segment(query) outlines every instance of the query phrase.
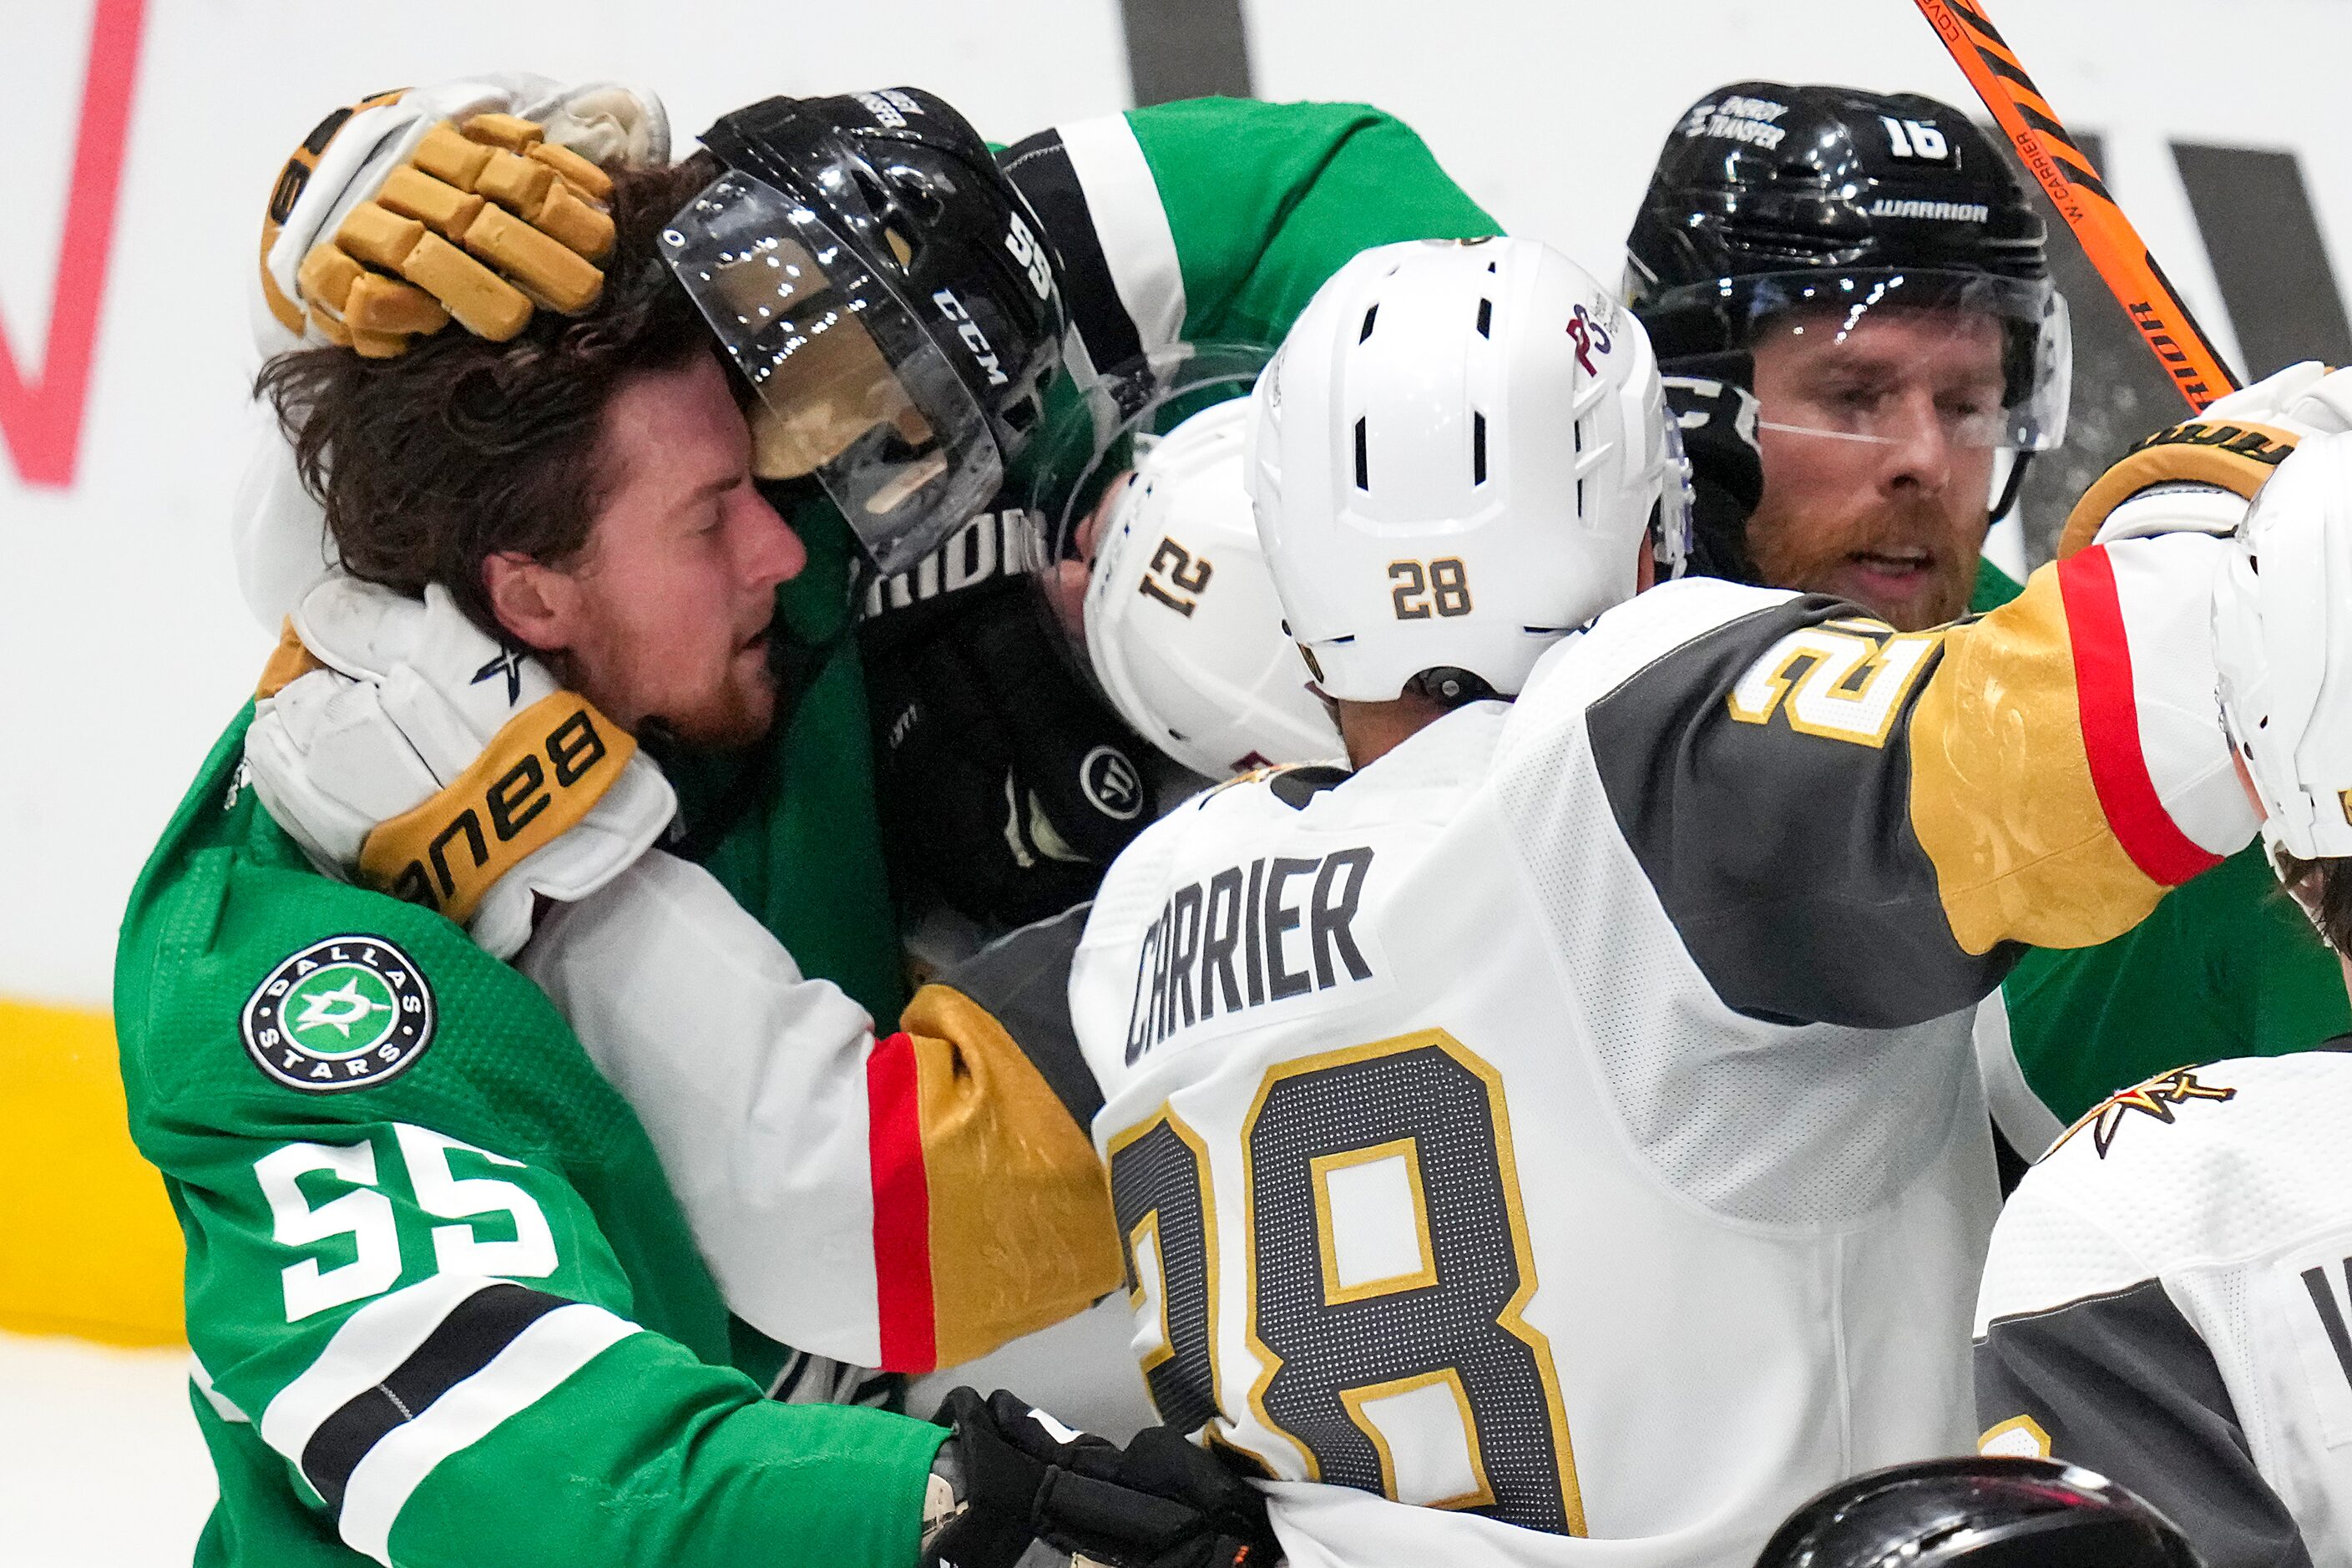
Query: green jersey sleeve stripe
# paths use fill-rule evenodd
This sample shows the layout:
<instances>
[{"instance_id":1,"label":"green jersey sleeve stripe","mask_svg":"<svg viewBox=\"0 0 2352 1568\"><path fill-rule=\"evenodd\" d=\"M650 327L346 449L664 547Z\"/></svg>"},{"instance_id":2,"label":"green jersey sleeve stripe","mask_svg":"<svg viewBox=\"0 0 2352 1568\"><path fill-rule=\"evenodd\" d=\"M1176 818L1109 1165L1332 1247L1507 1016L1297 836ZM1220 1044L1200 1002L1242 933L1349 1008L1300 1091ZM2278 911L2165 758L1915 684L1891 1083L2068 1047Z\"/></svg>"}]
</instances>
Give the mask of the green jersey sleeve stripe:
<instances>
[{"instance_id":1,"label":"green jersey sleeve stripe","mask_svg":"<svg viewBox=\"0 0 2352 1568\"><path fill-rule=\"evenodd\" d=\"M1178 342L1188 308L1175 239L1157 181L1124 114L1072 122L1059 130L1115 287L1147 353Z\"/></svg>"},{"instance_id":2,"label":"green jersey sleeve stripe","mask_svg":"<svg viewBox=\"0 0 2352 1568\"><path fill-rule=\"evenodd\" d=\"M1125 115L1111 115L1057 126L1016 146L1006 156L1005 172L1038 214L1062 259L1066 305L1092 369L1098 372L1178 341L1188 308L1176 243L1156 180Z\"/></svg>"},{"instance_id":3,"label":"green jersey sleeve stripe","mask_svg":"<svg viewBox=\"0 0 2352 1568\"><path fill-rule=\"evenodd\" d=\"M495 1281L482 1276L438 1275L382 1297L357 1310L339 1327L320 1354L268 1403L262 1415L259 1434L271 1448L298 1465L320 1426L348 1404L387 1380L421 1347L456 1306Z\"/></svg>"},{"instance_id":4,"label":"green jersey sleeve stripe","mask_svg":"<svg viewBox=\"0 0 2352 1568\"><path fill-rule=\"evenodd\" d=\"M389 1566L389 1534L407 1500L442 1461L466 1449L541 1400L612 1346L642 1331L636 1325L597 1307L574 1302L532 1321L479 1372L457 1384L416 1416L393 1430L373 1447L352 1471L339 1521L339 1531L347 1544Z\"/></svg>"},{"instance_id":5,"label":"green jersey sleeve stripe","mask_svg":"<svg viewBox=\"0 0 2352 1568\"><path fill-rule=\"evenodd\" d=\"M415 1353L383 1382L363 1392L323 1422L304 1449L299 1468L329 1506L340 1509L352 1471L373 1448L394 1428L426 1409L457 1383L479 1372L538 1319L572 1303L554 1296L512 1284L498 1284L478 1291L456 1306Z\"/></svg>"}]
</instances>

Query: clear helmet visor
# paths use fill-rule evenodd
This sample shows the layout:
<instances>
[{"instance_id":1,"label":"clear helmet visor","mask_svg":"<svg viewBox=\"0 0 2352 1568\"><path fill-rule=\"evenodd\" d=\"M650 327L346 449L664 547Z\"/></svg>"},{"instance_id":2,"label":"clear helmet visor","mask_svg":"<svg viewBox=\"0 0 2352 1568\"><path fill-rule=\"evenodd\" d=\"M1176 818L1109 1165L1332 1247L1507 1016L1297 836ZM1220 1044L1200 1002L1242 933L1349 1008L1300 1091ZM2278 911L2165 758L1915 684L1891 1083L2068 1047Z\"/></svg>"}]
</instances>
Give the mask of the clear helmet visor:
<instances>
[{"instance_id":1,"label":"clear helmet visor","mask_svg":"<svg viewBox=\"0 0 2352 1568\"><path fill-rule=\"evenodd\" d=\"M809 207L749 174L730 171L715 180L674 217L661 237L666 260L758 397L751 414L754 473L769 480L814 477L840 509L866 553L886 574L909 567L992 499L1003 480L1003 462L985 416L918 315L884 276Z\"/></svg>"},{"instance_id":2,"label":"clear helmet visor","mask_svg":"<svg viewBox=\"0 0 2352 1568\"><path fill-rule=\"evenodd\" d=\"M1869 443L1908 443L1934 435L1958 447L2037 452L2059 446L2064 435L2071 383L2071 339L2065 303L2049 281L1927 269L1881 268L1751 276L1675 290L1660 308L1706 306L1721 317L1725 342L1751 355L1762 427L1788 435Z\"/></svg>"},{"instance_id":3,"label":"clear helmet visor","mask_svg":"<svg viewBox=\"0 0 2352 1568\"><path fill-rule=\"evenodd\" d=\"M1085 559L1092 553L1080 532L1113 479L1133 468L1156 441L1189 416L1212 404L1246 395L1274 354L1271 347L1249 342L1176 342L1114 367L1097 377L1079 397L1054 411L1032 445L1028 503L1044 526L1049 560Z\"/></svg>"},{"instance_id":4,"label":"clear helmet visor","mask_svg":"<svg viewBox=\"0 0 2352 1568\"><path fill-rule=\"evenodd\" d=\"M1087 602L1099 597L1099 547L1120 532L1126 510L1137 500L1125 482L1167 433L1206 406L1247 395L1274 352L1263 344L1211 342L1172 344L1113 368L1051 414L1028 448L1028 508L1042 526L1045 565L1034 580L1073 670L1105 698L1087 648Z\"/></svg>"}]
</instances>

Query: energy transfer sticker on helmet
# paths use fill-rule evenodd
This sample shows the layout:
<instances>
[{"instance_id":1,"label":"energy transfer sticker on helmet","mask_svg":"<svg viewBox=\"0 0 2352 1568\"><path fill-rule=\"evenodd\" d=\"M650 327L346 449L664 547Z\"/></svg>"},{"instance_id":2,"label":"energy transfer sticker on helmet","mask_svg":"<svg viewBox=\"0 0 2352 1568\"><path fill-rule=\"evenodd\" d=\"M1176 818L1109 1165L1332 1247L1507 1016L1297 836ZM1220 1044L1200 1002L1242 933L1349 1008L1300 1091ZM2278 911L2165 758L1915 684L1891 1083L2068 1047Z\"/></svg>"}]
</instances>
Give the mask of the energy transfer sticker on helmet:
<instances>
[{"instance_id":1,"label":"energy transfer sticker on helmet","mask_svg":"<svg viewBox=\"0 0 2352 1568\"><path fill-rule=\"evenodd\" d=\"M310 1093L331 1093L368 1087L402 1073L422 1055L435 1036L436 1014L431 988L405 952L381 937L350 933L312 943L278 963L248 997L240 1018L247 1053L265 1074L286 1087Z\"/></svg>"},{"instance_id":2,"label":"energy transfer sticker on helmet","mask_svg":"<svg viewBox=\"0 0 2352 1568\"><path fill-rule=\"evenodd\" d=\"M1756 145L1768 152L1777 148L1787 130L1775 122L1788 112L1788 105L1766 99L1733 96L1718 103L1704 102L1695 107L1686 117L1681 132L1687 138L1706 135Z\"/></svg>"}]
</instances>

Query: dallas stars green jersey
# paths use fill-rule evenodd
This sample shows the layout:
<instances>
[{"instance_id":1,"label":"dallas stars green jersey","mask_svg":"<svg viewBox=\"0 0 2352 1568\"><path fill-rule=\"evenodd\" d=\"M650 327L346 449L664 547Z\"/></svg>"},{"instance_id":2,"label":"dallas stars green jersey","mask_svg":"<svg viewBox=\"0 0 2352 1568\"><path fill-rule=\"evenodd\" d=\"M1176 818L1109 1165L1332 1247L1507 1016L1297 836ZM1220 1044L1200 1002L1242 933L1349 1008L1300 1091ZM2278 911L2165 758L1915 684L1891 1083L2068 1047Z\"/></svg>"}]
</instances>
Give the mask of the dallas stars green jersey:
<instances>
[{"instance_id":1,"label":"dallas stars green jersey","mask_svg":"<svg viewBox=\"0 0 2352 1568\"><path fill-rule=\"evenodd\" d=\"M198 1367L195 1413L218 1469L221 1500L196 1550L198 1564L305 1568L355 1564L712 1564L792 1561L893 1568L913 1562L928 1468L942 1429L874 1409L775 1404L761 1390L778 1355L729 1317L638 1122L538 988L435 913L318 876L239 779L248 709L215 747L134 889L119 945L116 1016L133 1139L160 1170L187 1239L186 1321Z\"/></svg>"},{"instance_id":2,"label":"dallas stars green jersey","mask_svg":"<svg viewBox=\"0 0 2352 1568\"><path fill-rule=\"evenodd\" d=\"M2352 1015L2338 963L2279 888L2258 841L2166 895L2149 919L2117 939L2088 949L2030 951L1987 1005L2006 1014L1979 1025L1990 1100L2004 1134L2021 1155L2032 1159L2065 1127L2112 1093L2179 1066L2227 1058L2300 1052L2352 1028ZM1981 566L1970 609L1980 613L2014 598L2021 590L1988 563Z\"/></svg>"},{"instance_id":3,"label":"dallas stars green jersey","mask_svg":"<svg viewBox=\"0 0 2352 1568\"><path fill-rule=\"evenodd\" d=\"M1066 340L1066 378L1082 381L1180 341L1278 341L1316 288L1360 248L1408 237L1462 237L1499 232L1498 226L1453 183L1408 126L1366 105L1200 99L1056 126L1008 148L1002 164L1036 213L1061 263L1060 287L1072 330ZM755 758L665 760L689 829L715 816L741 814L703 862L814 975L834 980L877 1018L895 1017L908 998L882 856L864 679L855 647L841 643L790 725ZM844 630L853 559L845 524L828 502L797 508L792 521L810 548L810 567L780 595L786 619L803 638L824 643Z\"/></svg>"}]
</instances>

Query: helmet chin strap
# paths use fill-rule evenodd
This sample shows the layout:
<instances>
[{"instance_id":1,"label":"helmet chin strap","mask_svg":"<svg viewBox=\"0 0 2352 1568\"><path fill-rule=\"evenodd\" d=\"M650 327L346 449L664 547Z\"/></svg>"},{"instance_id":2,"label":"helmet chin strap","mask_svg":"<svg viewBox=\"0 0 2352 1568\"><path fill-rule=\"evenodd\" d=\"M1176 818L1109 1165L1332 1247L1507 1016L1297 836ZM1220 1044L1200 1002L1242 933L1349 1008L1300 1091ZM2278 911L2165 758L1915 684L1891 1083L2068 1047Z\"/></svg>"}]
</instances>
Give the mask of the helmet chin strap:
<instances>
[{"instance_id":1,"label":"helmet chin strap","mask_svg":"<svg viewBox=\"0 0 2352 1568\"><path fill-rule=\"evenodd\" d=\"M2001 489L1990 510L1989 523L1998 523L2009 515L2021 498L2024 479L2034 453L2028 449L2014 449L2009 471Z\"/></svg>"}]
</instances>

